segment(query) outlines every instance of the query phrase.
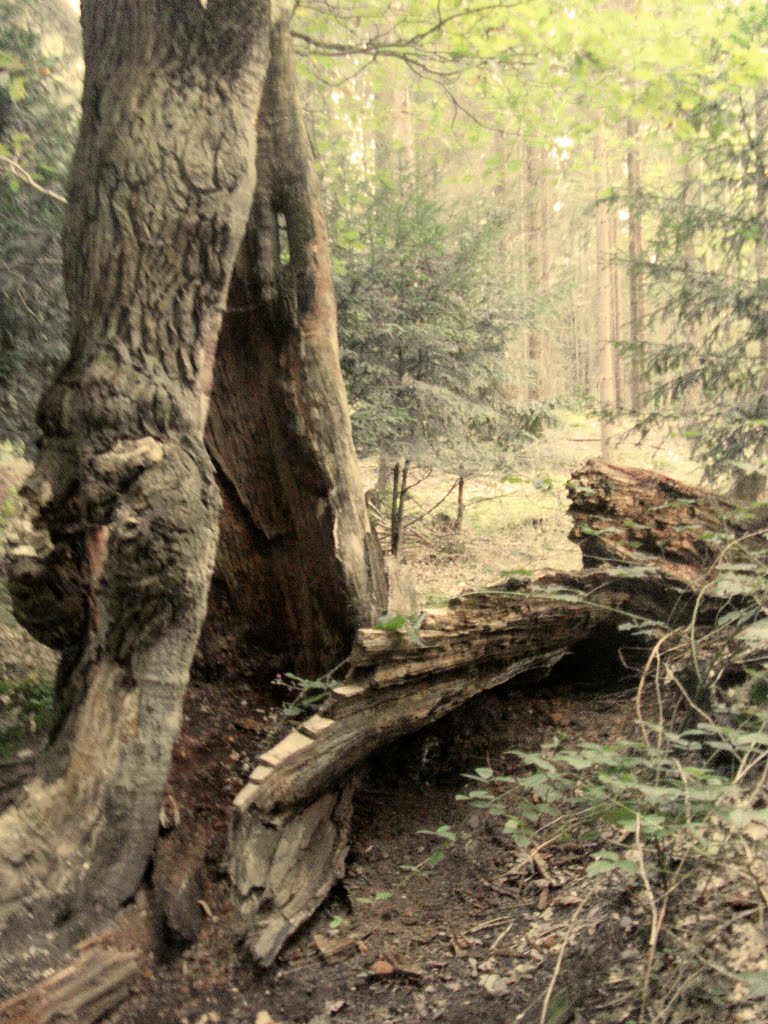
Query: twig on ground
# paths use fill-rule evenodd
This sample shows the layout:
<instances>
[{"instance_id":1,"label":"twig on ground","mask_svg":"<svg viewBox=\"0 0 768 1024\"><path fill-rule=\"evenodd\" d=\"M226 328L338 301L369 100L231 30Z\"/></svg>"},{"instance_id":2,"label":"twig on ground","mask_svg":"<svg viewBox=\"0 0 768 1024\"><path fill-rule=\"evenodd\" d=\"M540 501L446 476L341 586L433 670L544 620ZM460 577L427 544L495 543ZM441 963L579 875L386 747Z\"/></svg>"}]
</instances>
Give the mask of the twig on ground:
<instances>
[{"instance_id":1,"label":"twig on ground","mask_svg":"<svg viewBox=\"0 0 768 1024\"><path fill-rule=\"evenodd\" d=\"M539 1018L539 1024L547 1024L547 1018L550 1004L562 967L566 951L575 931L576 922L581 912L591 897L595 888L593 885L577 906L571 916L566 933L561 944L553 972L545 994Z\"/></svg>"}]
</instances>

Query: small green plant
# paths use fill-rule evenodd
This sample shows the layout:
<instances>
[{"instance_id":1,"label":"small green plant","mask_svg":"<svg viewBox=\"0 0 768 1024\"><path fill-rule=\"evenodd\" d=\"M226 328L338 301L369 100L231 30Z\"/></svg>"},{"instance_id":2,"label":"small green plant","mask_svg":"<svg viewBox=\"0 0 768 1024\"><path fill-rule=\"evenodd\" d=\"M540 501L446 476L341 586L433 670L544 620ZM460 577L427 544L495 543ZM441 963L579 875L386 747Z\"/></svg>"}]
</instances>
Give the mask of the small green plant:
<instances>
[{"instance_id":1,"label":"small green plant","mask_svg":"<svg viewBox=\"0 0 768 1024\"><path fill-rule=\"evenodd\" d=\"M400 865L401 870L424 877L429 877L444 860L448 850L457 840L457 835L446 823L434 830L420 829L416 834L431 836L438 844L425 859L415 865L405 864Z\"/></svg>"},{"instance_id":2,"label":"small green plant","mask_svg":"<svg viewBox=\"0 0 768 1024\"><path fill-rule=\"evenodd\" d=\"M700 843L707 853L714 853L707 825L715 817L726 823L743 818L768 823L768 810L737 808L739 791L734 781L724 777L720 769L704 763L691 762L694 755L727 747L731 751L754 743L754 734L714 738L707 724L680 734L665 733L663 746L647 746L641 741L622 741L608 746L584 742L575 749L561 749L558 740L544 746L540 753L511 751L528 771L520 775L499 774L483 766L466 775L475 787L456 798L505 819L503 830L521 848L539 848L587 834L596 840L611 835L617 847L596 849L587 875L617 869L632 875L638 874L638 864L621 852L639 842L651 852L657 869L665 872L674 861L680 837Z\"/></svg>"},{"instance_id":3,"label":"small green plant","mask_svg":"<svg viewBox=\"0 0 768 1024\"><path fill-rule=\"evenodd\" d=\"M282 713L288 718L300 718L312 714L327 697L330 691L340 683L330 675L323 676L317 679L308 679L287 672L275 678L274 683L279 686L284 686L291 690L292 699L282 704Z\"/></svg>"},{"instance_id":4,"label":"small green plant","mask_svg":"<svg viewBox=\"0 0 768 1024\"><path fill-rule=\"evenodd\" d=\"M436 846L425 859L414 865L406 864L399 865L400 870L408 873L409 877L429 878L444 860L448 850L457 840L457 835L446 823L434 830L424 829L418 830L415 834L428 836L437 842ZM362 906L372 906L392 899L395 893L388 890L375 892L372 896L355 897L355 902ZM407 883L407 879L403 879L396 888L400 889ZM333 923L328 927L334 927Z\"/></svg>"},{"instance_id":5,"label":"small green plant","mask_svg":"<svg viewBox=\"0 0 768 1024\"><path fill-rule=\"evenodd\" d=\"M766 781L768 777L768 710L758 707L736 709L713 704L711 716L677 733L664 724L642 723L643 738L604 745L584 741L574 749L565 749L556 738L537 752L512 751L523 772L503 774L483 765L466 774L471 787L456 798L503 819L503 831L533 858L546 848L553 853L559 844L578 841L589 860L583 871L587 877L610 874L623 877L627 892L633 893L647 920L648 932L643 971L626 977L627 986L635 991L639 1022L667 1020L654 1010L655 1000L675 1002L681 995L680 982L672 981L673 996L663 983L664 963L657 954L674 906L686 906L683 893L695 893L703 878L742 870L746 835L768 833ZM740 974L752 998L762 996L768 971ZM706 974L698 961L694 975L707 989L707 1007L713 1006L720 981ZM726 908L709 909L708 921L727 913Z\"/></svg>"},{"instance_id":6,"label":"small green plant","mask_svg":"<svg viewBox=\"0 0 768 1024\"><path fill-rule=\"evenodd\" d=\"M369 897L357 897L356 902L362 905L372 905L377 903L386 901L392 898L393 893L389 891L380 891Z\"/></svg>"},{"instance_id":7,"label":"small green plant","mask_svg":"<svg viewBox=\"0 0 768 1024\"><path fill-rule=\"evenodd\" d=\"M401 633L414 643L418 645L423 645L419 635L419 631L425 619L425 612L409 615L398 613L391 614L382 617L374 624L374 628L393 633Z\"/></svg>"},{"instance_id":8,"label":"small green plant","mask_svg":"<svg viewBox=\"0 0 768 1024\"><path fill-rule=\"evenodd\" d=\"M0 677L0 758L6 758L11 756L34 736L45 733L50 726L53 712L53 687L49 680L45 679L34 673L31 673L18 681Z\"/></svg>"}]
</instances>

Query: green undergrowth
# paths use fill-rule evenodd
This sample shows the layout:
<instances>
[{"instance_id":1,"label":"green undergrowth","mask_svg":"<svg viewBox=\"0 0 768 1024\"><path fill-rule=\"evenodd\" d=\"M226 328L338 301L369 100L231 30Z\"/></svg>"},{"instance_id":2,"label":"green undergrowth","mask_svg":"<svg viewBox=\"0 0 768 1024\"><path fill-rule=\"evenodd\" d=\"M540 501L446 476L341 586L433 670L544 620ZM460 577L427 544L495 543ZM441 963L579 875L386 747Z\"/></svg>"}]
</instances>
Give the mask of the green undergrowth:
<instances>
[{"instance_id":1,"label":"green undergrowth","mask_svg":"<svg viewBox=\"0 0 768 1024\"><path fill-rule=\"evenodd\" d=\"M578 848L584 900L623 906L628 936L612 969L610 984L621 991L610 1010L591 1018L591 1024L707 1024L713 1020L764 1022L768 1017L768 948L763 927L768 908L768 547L755 535L749 545L723 536L724 551L703 582L690 623L666 632L658 622L629 621L629 630L652 645L638 688L634 735L606 744L555 738L536 751L509 750L499 770L483 764L466 774L470 786L456 797L500 821L501 830L521 858L537 864L566 862ZM551 991L566 958L561 956L554 969Z\"/></svg>"}]
</instances>

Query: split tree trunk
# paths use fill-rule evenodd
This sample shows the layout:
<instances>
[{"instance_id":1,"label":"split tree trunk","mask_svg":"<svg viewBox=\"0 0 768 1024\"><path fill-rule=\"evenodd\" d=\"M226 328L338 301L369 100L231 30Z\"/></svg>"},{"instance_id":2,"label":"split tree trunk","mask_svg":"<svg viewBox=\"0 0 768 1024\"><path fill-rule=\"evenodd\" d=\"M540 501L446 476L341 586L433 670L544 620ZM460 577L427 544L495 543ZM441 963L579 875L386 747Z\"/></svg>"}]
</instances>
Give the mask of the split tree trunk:
<instances>
[{"instance_id":1,"label":"split tree trunk","mask_svg":"<svg viewBox=\"0 0 768 1024\"><path fill-rule=\"evenodd\" d=\"M386 605L381 558L369 525L339 362L330 254L319 187L298 98L294 60L287 26L277 25L273 31L271 59L258 120L257 188L243 246L236 264L219 344L206 442L215 464L224 502L218 558L209 617L201 648L215 663L218 637L239 636L241 657L249 660L251 672L262 677L288 667L310 677L327 672L347 655L355 629L371 623Z\"/></svg>"},{"instance_id":2,"label":"split tree trunk","mask_svg":"<svg viewBox=\"0 0 768 1024\"><path fill-rule=\"evenodd\" d=\"M64 237L65 276L70 307L70 359L41 403L42 446L35 471L23 493L20 517L9 532L12 587L16 614L36 637L64 650L56 689L57 724L41 771L0 818L0 949L14 948L31 928L70 920L86 927L133 895L144 873L157 833L159 808L191 663L201 627L216 547L219 499L203 435L221 314L254 189L255 122L268 60L269 12L264 0L177 0L173 4L144 0L82 0L85 69L82 125L73 167Z\"/></svg>"}]
</instances>

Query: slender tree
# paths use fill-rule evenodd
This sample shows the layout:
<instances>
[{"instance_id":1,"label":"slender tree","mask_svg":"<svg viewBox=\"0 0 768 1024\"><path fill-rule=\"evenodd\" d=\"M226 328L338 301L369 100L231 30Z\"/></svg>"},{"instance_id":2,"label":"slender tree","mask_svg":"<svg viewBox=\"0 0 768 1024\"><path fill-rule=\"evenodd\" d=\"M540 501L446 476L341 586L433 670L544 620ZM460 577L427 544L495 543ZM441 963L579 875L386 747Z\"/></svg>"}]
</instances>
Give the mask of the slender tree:
<instances>
[{"instance_id":1,"label":"slender tree","mask_svg":"<svg viewBox=\"0 0 768 1024\"><path fill-rule=\"evenodd\" d=\"M643 229L640 197L641 189L641 169L637 143L637 129L633 119L627 121L627 133L629 144L627 155L627 187L629 206L628 230L629 234L629 257L628 274L629 296L629 341L631 350L629 372L629 401L632 412L637 413L641 411L643 401L642 374L643 351L645 340L645 295L641 264L643 253Z\"/></svg>"},{"instance_id":2,"label":"slender tree","mask_svg":"<svg viewBox=\"0 0 768 1024\"><path fill-rule=\"evenodd\" d=\"M601 122L596 131L594 146L596 199L595 216L597 271L597 329L599 352L599 394L601 425L601 446L603 458L608 456L612 447L611 424L610 418L615 405L615 390L614 349L611 328L611 278L609 212L605 199L607 184L607 165L605 147L604 126Z\"/></svg>"}]
</instances>

